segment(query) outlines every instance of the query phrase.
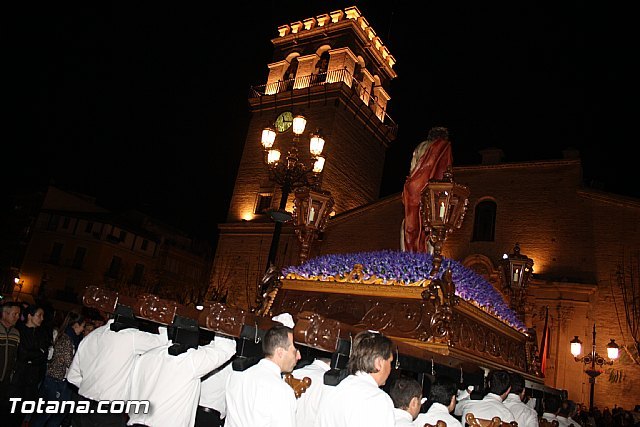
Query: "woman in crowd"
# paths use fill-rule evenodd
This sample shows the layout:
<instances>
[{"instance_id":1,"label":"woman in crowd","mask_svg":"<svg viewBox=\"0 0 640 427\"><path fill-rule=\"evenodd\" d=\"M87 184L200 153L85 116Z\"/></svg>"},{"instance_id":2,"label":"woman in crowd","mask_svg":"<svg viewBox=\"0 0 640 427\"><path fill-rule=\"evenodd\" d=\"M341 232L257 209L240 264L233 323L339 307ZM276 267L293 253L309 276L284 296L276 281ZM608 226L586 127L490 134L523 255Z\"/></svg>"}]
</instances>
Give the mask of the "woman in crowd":
<instances>
[{"instance_id":1,"label":"woman in crowd","mask_svg":"<svg viewBox=\"0 0 640 427\"><path fill-rule=\"evenodd\" d=\"M85 325L84 317L80 314L72 311L68 313L62 324L58 330L53 348L53 354L51 359L48 364L45 378L40 391L40 396L46 401L61 401L71 400L72 391L66 380L67 371L73 359L75 352L82 337ZM34 414L29 427L54 426L59 426L65 416L65 413L49 414Z\"/></svg>"}]
</instances>

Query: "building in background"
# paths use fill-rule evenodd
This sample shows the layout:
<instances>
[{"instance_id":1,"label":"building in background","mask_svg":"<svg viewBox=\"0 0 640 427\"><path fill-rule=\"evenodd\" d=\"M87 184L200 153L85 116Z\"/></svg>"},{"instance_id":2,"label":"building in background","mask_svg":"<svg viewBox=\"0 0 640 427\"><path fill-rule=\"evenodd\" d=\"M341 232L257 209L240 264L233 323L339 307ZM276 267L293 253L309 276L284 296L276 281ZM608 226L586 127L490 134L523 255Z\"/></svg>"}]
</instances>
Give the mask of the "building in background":
<instances>
[{"instance_id":1,"label":"building in background","mask_svg":"<svg viewBox=\"0 0 640 427\"><path fill-rule=\"evenodd\" d=\"M21 231L21 251L12 254L10 267L3 284L3 294L11 294L16 299L30 301L42 299L67 302L78 303L85 286L92 285L114 289L121 293L135 295L148 292L185 303L194 303L203 298L207 287L211 262L211 249L208 243L195 240L179 230L141 213L133 211L117 214L98 206L93 198L80 194L67 192L50 185L38 198L16 198L14 211L29 212L14 228ZM19 203L24 200L30 201L28 209ZM39 206L33 199L39 199Z\"/></svg>"}]
</instances>

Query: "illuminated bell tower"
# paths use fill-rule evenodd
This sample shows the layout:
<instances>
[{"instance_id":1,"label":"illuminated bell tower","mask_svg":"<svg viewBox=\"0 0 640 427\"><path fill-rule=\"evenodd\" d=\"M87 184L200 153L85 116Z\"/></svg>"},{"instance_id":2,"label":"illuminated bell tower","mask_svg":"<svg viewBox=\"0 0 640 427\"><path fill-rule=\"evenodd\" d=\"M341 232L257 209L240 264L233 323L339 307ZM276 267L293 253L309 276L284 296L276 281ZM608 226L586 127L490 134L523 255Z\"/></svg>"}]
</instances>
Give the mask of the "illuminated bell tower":
<instances>
[{"instance_id":1,"label":"illuminated bell tower","mask_svg":"<svg viewBox=\"0 0 640 427\"><path fill-rule=\"evenodd\" d=\"M215 289L230 288L229 299L243 306L251 299L257 281L263 274L274 227L273 221L263 212L278 207L281 190L269 177L261 144L261 131L268 126L276 130L278 144L289 145L294 135L289 125L291 117L300 114L306 116L307 125L300 143L308 144L310 133L320 132L326 141L323 154L326 160L321 180L321 189L330 191L335 201L334 212L338 214L378 200L386 149L396 136L397 126L386 113L390 97L387 90L390 82L396 75L392 68L396 61L369 23L355 6L302 20L278 27L278 36L272 40L274 47L274 61L268 65L269 72L266 83L251 88L249 98L251 118L226 222L219 225L220 235L212 273L210 297ZM282 266L295 263L298 245L291 226L284 226L278 249L277 264ZM298 147L300 153L308 153L308 145ZM292 211L293 199L291 195L286 210Z\"/></svg>"}]
</instances>

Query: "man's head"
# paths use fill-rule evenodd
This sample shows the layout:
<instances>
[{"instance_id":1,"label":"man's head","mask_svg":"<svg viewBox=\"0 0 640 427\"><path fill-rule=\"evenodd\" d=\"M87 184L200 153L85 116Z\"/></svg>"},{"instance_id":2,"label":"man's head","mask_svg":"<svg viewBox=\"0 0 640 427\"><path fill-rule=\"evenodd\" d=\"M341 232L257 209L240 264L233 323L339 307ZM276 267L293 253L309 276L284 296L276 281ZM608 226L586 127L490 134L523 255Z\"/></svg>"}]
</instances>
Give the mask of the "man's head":
<instances>
[{"instance_id":1,"label":"man's head","mask_svg":"<svg viewBox=\"0 0 640 427\"><path fill-rule=\"evenodd\" d=\"M412 418L415 419L420 412L422 393L422 387L418 381L412 378L404 376L401 376L394 381L391 387L389 394L392 399L395 408L403 409L404 410L411 414Z\"/></svg>"},{"instance_id":2,"label":"man's head","mask_svg":"<svg viewBox=\"0 0 640 427\"><path fill-rule=\"evenodd\" d=\"M435 403L439 403L447 407L450 413L455 407L456 402L455 398L457 393L457 385L455 381L449 377L441 376L432 384L429 395L429 400Z\"/></svg>"},{"instance_id":3,"label":"man's head","mask_svg":"<svg viewBox=\"0 0 640 427\"><path fill-rule=\"evenodd\" d=\"M21 306L18 302L7 302L2 305L2 318L1 320L4 326L7 328L15 326L20 316Z\"/></svg>"},{"instance_id":4,"label":"man's head","mask_svg":"<svg viewBox=\"0 0 640 427\"><path fill-rule=\"evenodd\" d=\"M348 364L348 370L351 375L361 371L370 374L379 386L384 385L391 371L391 362L393 358L393 344L391 340L385 336L379 333L370 331L362 331L354 337Z\"/></svg>"},{"instance_id":5,"label":"man's head","mask_svg":"<svg viewBox=\"0 0 640 427\"><path fill-rule=\"evenodd\" d=\"M269 329L266 333L262 342L262 347L265 357L277 364L280 368L282 373L288 373L292 372L297 362L301 357L293 342L293 330L286 326L280 324Z\"/></svg>"},{"instance_id":6,"label":"man's head","mask_svg":"<svg viewBox=\"0 0 640 427\"><path fill-rule=\"evenodd\" d=\"M488 380L489 384L489 392L500 396L504 400L508 394L510 390L510 377L508 372L504 370L495 370L490 373Z\"/></svg>"},{"instance_id":7,"label":"man's head","mask_svg":"<svg viewBox=\"0 0 640 427\"><path fill-rule=\"evenodd\" d=\"M562 402L562 407L566 409L569 417L573 417L576 413L577 411L577 407L576 403L572 400L567 399Z\"/></svg>"},{"instance_id":8,"label":"man's head","mask_svg":"<svg viewBox=\"0 0 640 427\"><path fill-rule=\"evenodd\" d=\"M524 399L525 391L526 391L525 386L525 380L523 376L517 373L510 373L509 375L511 388L510 392L519 396L521 401Z\"/></svg>"},{"instance_id":9,"label":"man's head","mask_svg":"<svg viewBox=\"0 0 640 427\"><path fill-rule=\"evenodd\" d=\"M556 414L560 408L561 404L561 401L558 395L548 394L543 398L544 412L552 414Z\"/></svg>"}]
</instances>

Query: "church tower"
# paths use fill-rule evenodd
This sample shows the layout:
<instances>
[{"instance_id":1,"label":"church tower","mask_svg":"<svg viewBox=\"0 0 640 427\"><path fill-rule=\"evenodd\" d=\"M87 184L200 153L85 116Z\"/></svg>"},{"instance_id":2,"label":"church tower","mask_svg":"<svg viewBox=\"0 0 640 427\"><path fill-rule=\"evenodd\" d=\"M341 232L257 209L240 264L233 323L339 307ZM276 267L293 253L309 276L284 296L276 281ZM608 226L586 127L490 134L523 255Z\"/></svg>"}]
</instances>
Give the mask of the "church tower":
<instances>
[{"instance_id":1,"label":"church tower","mask_svg":"<svg viewBox=\"0 0 640 427\"><path fill-rule=\"evenodd\" d=\"M357 7L348 7L278 27L278 36L273 39L274 55L265 83L251 88L249 98L251 117L226 223L219 225L220 235L212 273L210 297L229 288L229 300L236 300L246 307L255 293L255 285L265 270L274 224L264 211L278 208L282 190L269 177L261 144L262 130L269 125L277 131L276 144L286 147L294 137L289 120L300 113L308 120L298 148L301 154L308 152L309 133L320 132L325 140L323 155L326 159L320 188L330 191L335 201L334 210L338 214L378 200L386 148L396 135L397 126L386 112L389 99L388 88L391 80L396 77L393 67L395 59ZM297 263L298 243L290 226L284 225L276 259L279 266ZM287 210L292 211L293 195L287 202Z\"/></svg>"}]
</instances>

